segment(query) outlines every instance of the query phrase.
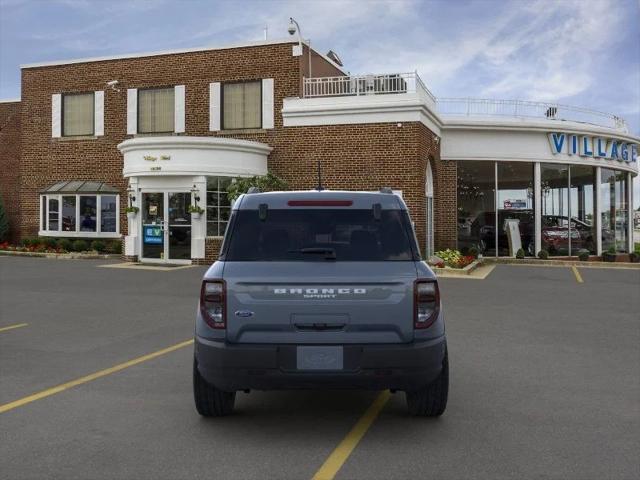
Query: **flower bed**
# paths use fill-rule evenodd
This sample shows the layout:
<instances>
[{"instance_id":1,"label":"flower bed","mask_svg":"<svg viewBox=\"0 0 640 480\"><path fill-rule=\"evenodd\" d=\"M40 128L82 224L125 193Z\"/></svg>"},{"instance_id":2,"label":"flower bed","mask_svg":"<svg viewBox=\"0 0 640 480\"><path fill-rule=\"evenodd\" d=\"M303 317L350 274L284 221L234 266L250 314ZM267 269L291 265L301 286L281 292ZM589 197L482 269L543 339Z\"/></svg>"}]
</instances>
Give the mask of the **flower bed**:
<instances>
[{"instance_id":1,"label":"flower bed","mask_svg":"<svg viewBox=\"0 0 640 480\"><path fill-rule=\"evenodd\" d=\"M40 238L25 239L18 245L13 245L8 242L4 242L0 243L0 251L21 253L48 254L64 254L74 252L78 253L103 254L121 254L122 242L118 239L108 241L97 239L91 241L80 239L72 240L64 238L58 239L47 237L38 237Z\"/></svg>"},{"instance_id":2,"label":"flower bed","mask_svg":"<svg viewBox=\"0 0 640 480\"><path fill-rule=\"evenodd\" d=\"M429 260L430 265L437 268L443 268L462 269L472 264L477 259L472 255L463 255L457 250L448 249L446 250L435 252L435 257Z\"/></svg>"}]
</instances>

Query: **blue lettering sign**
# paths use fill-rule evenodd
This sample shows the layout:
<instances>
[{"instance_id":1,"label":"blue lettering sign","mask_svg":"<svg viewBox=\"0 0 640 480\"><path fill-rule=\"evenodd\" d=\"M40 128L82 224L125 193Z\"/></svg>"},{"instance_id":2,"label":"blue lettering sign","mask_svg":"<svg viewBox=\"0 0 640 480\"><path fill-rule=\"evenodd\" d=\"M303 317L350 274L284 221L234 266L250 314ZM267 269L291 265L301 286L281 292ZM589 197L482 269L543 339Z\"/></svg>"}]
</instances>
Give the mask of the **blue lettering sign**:
<instances>
[{"instance_id":1,"label":"blue lettering sign","mask_svg":"<svg viewBox=\"0 0 640 480\"><path fill-rule=\"evenodd\" d=\"M637 162L638 152L638 147L636 144L632 144L630 148L631 148L631 162Z\"/></svg>"},{"instance_id":2,"label":"blue lettering sign","mask_svg":"<svg viewBox=\"0 0 640 480\"><path fill-rule=\"evenodd\" d=\"M144 226L143 229L144 244L161 245L163 242L163 234L161 226L155 226Z\"/></svg>"},{"instance_id":3,"label":"blue lettering sign","mask_svg":"<svg viewBox=\"0 0 640 480\"><path fill-rule=\"evenodd\" d=\"M597 138L596 143L596 156L599 157L606 157L607 154L606 149L606 143L604 139L602 138Z\"/></svg>"},{"instance_id":4,"label":"blue lettering sign","mask_svg":"<svg viewBox=\"0 0 640 480\"><path fill-rule=\"evenodd\" d=\"M563 133L554 133L550 134L551 143L553 150L552 150L554 154L557 154L562 152L564 144L565 138L565 134Z\"/></svg>"},{"instance_id":5,"label":"blue lettering sign","mask_svg":"<svg viewBox=\"0 0 640 480\"><path fill-rule=\"evenodd\" d=\"M620 152L620 156L622 161L628 162L629 155L628 148L628 144L624 143L621 144Z\"/></svg>"},{"instance_id":6,"label":"blue lettering sign","mask_svg":"<svg viewBox=\"0 0 640 480\"><path fill-rule=\"evenodd\" d=\"M586 136L582 136L584 137L581 137L581 146L580 155L583 156L593 156L593 148L591 140L591 137Z\"/></svg>"},{"instance_id":7,"label":"blue lettering sign","mask_svg":"<svg viewBox=\"0 0 640 480\"><path fill-rule=\"evenodd\" d=\"M619 159L618 144L619 143L615 140L611 140L610 143L610 151L608 157L614 160L615 160Z\"/></svg>"},{"instance_id":8,"label":"blue lettering sign","mask_svg":"<svg viewBox=\"0 0 640 480\"><path fill-rule=\"evenodd\" d=\"M571 141L569 147L569 154L572 155L578 155L578 136L576 135L571 135L570 137Z\"/></svg>"}]
</instances>

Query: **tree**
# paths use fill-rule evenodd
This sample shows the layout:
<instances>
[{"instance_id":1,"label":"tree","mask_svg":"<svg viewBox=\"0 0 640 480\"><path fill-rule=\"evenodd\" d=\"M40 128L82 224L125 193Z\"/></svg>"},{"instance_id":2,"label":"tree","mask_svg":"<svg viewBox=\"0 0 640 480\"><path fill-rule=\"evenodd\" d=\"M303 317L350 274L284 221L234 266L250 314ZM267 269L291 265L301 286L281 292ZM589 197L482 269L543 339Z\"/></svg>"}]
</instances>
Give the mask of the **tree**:
<instances>
[{"instance_id":1,"label":"tree","mask_svg":"<svg viewBox=\"0 0 640 480\"><path fill-rule=\"evenodd\" d=\"M6 212L4 208L4 205L1 194L0 197L0 242L4 242L9 240L9 230L10 230L8 217Z\"/></svg>"},{"instance_id":2,"label":"tree","mask_svg":"<svg viewBox=\"0 0 640 480\"><path fill-rule=\"evenodd\" d=\"M270 172L265 175L263 176L256 176L248 178L237 178L227 187L227 196L230 201L233 201L238 198L241 194L246 193L252 187L257 187L261 192L271 191L288 190L288 183Z\"/></svg>"}]
</instances>

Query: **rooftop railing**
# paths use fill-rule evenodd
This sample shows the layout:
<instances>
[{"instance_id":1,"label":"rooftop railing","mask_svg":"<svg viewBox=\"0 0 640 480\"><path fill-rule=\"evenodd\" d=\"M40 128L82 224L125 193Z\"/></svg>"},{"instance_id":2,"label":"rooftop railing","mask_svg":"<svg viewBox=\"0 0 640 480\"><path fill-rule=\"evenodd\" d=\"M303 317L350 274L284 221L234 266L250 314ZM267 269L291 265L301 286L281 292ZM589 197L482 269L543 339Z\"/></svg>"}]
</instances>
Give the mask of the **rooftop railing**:
<instances>
[{"instance_id":1,"label":"rooftop railing","mask_svg":"<svg viewBox=\"0 0 640 480\"><path fill-rule=\"evenodd\" d=\"M439 114L446 115L473 116L496 116L511 117L534 118L571 121L591 124L615 129L628 132L628 128L624 119L611 114L585 108L553 103L513 100L474 99L469 98L437 98L437 109Z\"/></svg>"},{"instance_id":2,"label":"rooftop railing","mask_svg":"<svg viewBox=\"0 0 640 480\"><path fill-rule=\"evenodd\" d=\"M426 97L426 101L442 115L471 116L490 116L573 121L607 127L628 133L628 127L625 120L614 115L590 109L554 103L526 101L522 100L504 100L461 98L436 98L428 89L415 71L407 73L377 74L305 78L303 94L304 98L359 96L415 93Z\"/></svg>"},{"instance_id":3,"label":"rooftop railing","mask_svg":"<svg viewBox=\"0 0 640 480\"><path fill-rule=\"evenodd\" d=\"M345 76L304 78L304 98L324 97L351 96L415 93L423 92L435 103L435 98L424 84L416 72L408 73L376 74Z\"/></svg>"}]
</instances>

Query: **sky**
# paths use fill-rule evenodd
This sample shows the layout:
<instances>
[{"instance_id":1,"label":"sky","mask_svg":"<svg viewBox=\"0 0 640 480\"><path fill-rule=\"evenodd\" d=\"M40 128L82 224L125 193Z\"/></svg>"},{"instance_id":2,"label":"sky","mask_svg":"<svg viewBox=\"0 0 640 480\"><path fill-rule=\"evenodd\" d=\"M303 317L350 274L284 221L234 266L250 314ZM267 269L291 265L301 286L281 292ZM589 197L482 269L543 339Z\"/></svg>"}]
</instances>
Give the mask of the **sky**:
<instances>
[{"instance_id":1,"label":"sky","mask_svg":"<svg viewBox=\"0 0 640 480\"><path fill-rule=\"evenodd\" d=\"M300 25L303 37L311 39L312 46L321 52L336 50L350 73L418 72L430 90L438 97L472 97L550 101L580 106L615 114L627 120L631 133L640 136L640 0L358 0L315 0L309 1L271 0L0 0L0 99L20 97L20 64L105 55L218 45L263 40L266 26L270 40L287 37L288 17L293 16ZM635 206L640 205L640 179L635 178Z\"/></svg>"}]
</instances>

